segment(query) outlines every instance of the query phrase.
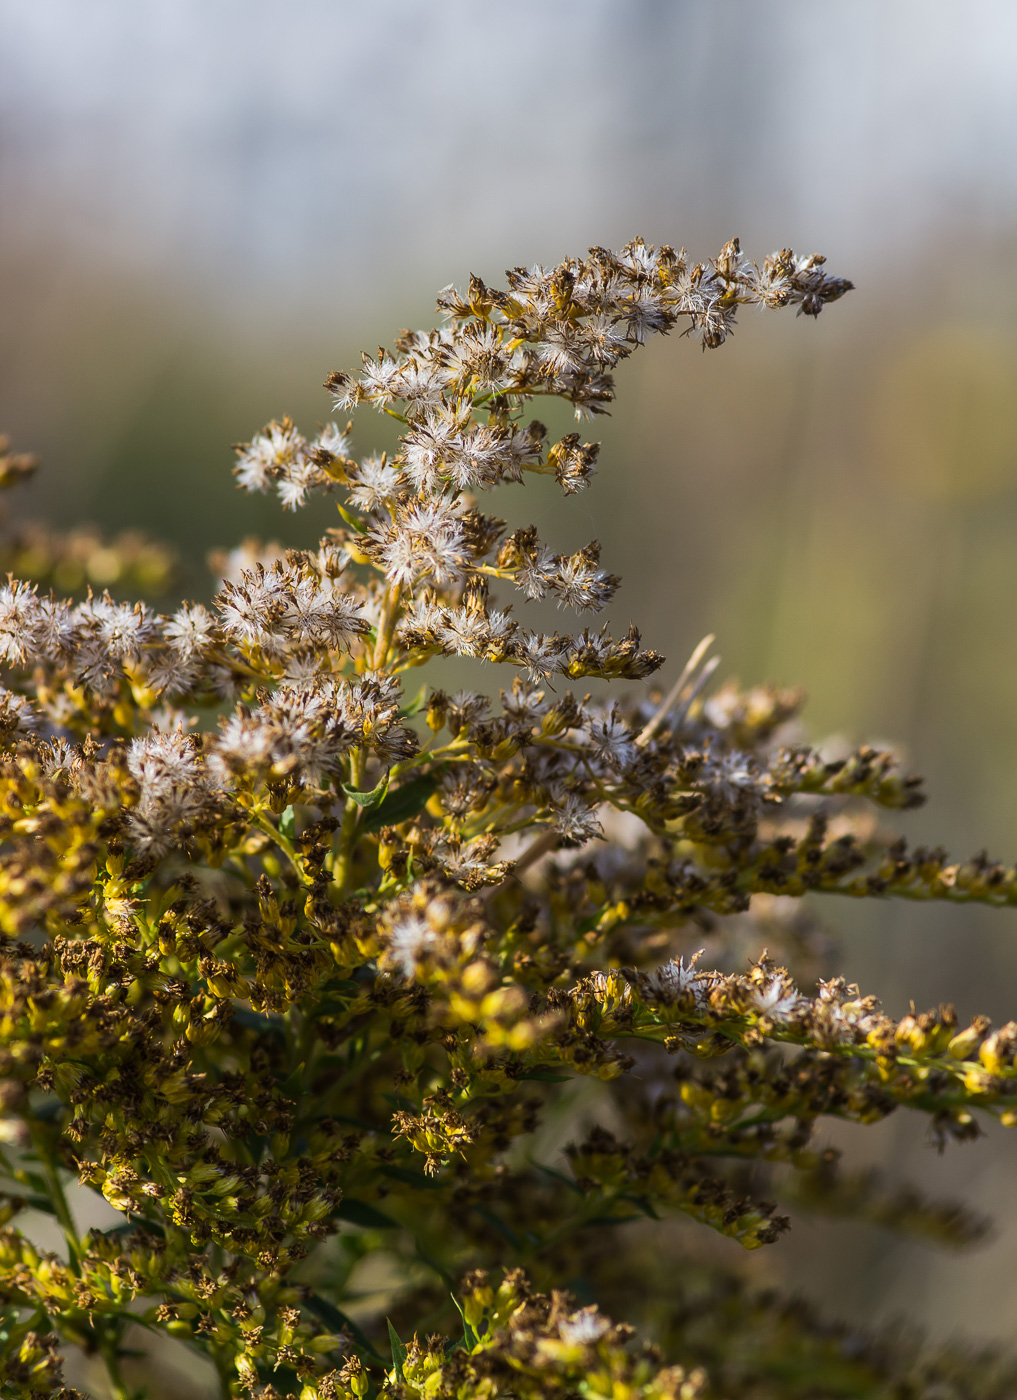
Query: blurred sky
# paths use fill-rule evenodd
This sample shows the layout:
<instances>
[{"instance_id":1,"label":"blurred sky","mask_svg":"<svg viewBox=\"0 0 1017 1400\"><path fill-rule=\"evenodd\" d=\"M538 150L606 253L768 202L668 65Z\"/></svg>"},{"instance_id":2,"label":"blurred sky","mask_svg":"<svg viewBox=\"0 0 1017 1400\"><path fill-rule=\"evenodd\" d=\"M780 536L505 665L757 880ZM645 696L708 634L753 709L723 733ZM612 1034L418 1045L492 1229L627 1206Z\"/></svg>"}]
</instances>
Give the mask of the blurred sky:
<instances>
[{"instance_id":1,"label":"blurred sky","mask_svg":"<svg viewBox=\"0 0 1017 1400\"><path fill-rule=\"evenodd\" d=\"M308 426L329 412L321 380L406 324L430 325L435 291L447 283L642 235L707 257L735 232L756 257L784 244L821 252L859 288L814 323L755 315L713 356L673 337L624 365L594 489L566 506L534 487L510 511L551 515L547 537L568 548L600 535L607 565L626 576L621 607L677 665L706 630L718 631L727 670L807 685L813 732L895 739L932 778L934 802L910 828L961 847L1017 855L1017 621L1017 299L1011 286L1017 227L1017 6L1010 0L523 0L510 4L229 0L0 0L0 425L47 464L24 498L31 513L66 525L83 517L169 536L183 553L189 591L208 595L203 552L252 530L302 544L335 517L323 509L295 519L232 491L229 446L287 410ZM930 1159L913 1124L895 1121L868 1149L1003 1214L998 1244L967 1262L803 1226L783 1254L790 1277L858 1312L908 1308L934 1323L1005 1336L1017 1322L1013 1288L1015 1138ZM901 909L829 911L845 931L843 966L898 1011L947 997L1005 1020L1017 1007L1017 920L1012 912ZM356 427L365 450L381 431L367 422Z\"/></svg>"},{"instance_id":2,"label":"blurred sky","mask_svg":"<svg viewBox=\"0 0 1017 1400\"><path fill-rule=\"evenodd\" d=\"M299 1L282 6L262 0L31 0L0 4L0 125L2 129L3 222L48 243L71 239L77 253L178 279L185 270L218 296L289 295L332 311L374 297L378 278L420 276L426 286L481 260L491 267L629 237L636 225L650 237L709 241L737 230L753 246L820 243L863 276L907 255L935 226L1007 229L1017 204L1017 9L1007 0L751 0L516 0L512 3Z\"/></svg>"}]
</instances>

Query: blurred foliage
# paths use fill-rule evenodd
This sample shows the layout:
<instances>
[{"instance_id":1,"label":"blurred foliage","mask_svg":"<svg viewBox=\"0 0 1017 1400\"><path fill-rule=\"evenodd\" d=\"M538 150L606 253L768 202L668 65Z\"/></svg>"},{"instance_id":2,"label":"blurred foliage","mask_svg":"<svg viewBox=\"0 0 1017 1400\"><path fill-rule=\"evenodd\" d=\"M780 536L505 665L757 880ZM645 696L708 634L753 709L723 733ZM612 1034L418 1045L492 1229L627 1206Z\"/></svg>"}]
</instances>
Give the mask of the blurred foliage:
<instances>
[{"instance_id":1,"label":"blurred foliage","mask_svg":"<svg viewBox=\"0 0 1017 1400\"><path fill-rule=\"evenodd\" d=\"M34 522L8 522L7 511L0 507L0 571L64 594L77 594L87 589L95 588L156 598L165 595L173 582L176 554L171 546L151 540L136 530L123 531L107 540L96 527L84 525L62 532ZM24 481L36 471L39 461L34 455L13 453L8 435L0 435L0 489L7 489Z\"/></svg>"}]
</instances>

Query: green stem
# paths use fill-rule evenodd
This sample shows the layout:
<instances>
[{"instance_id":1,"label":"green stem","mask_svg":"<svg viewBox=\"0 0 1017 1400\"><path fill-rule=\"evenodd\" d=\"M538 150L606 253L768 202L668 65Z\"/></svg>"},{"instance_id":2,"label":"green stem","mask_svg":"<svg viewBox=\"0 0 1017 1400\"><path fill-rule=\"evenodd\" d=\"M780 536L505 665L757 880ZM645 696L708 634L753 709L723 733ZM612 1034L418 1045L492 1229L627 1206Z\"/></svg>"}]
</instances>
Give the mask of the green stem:
<instances>
[{"instance_id":1,"label":"green stem","mask_svg":"<svg viewBox=\"0 0 1017 1400\"><path fill-rule=\"evenodd\" d=\"M534 1241L525 1252L524 1257L528 1263L548 1250L552 1249L570 1236L587 1227L591 1220L607 1213L617 1203L618 1197L617 1193L587 1203L581 1211L568 1219L561 1225L542 1238Z\"/></svg>"},{"instance_id":2,"label":"green stem","mask_svg":"<svg viewBox=\"0 0 1017 1400\"><path fill-rule=\"evenodd\" d=\"M263 811L259 811L254 814L254 823L268 835L273 841L285 854L296 871L302 882L306 879L297 850L286 836L271 822Z\"/></svg>"},{"instance_id":3,"label":"green stem","mask_svg":"<svg viewBox=\"0 0 1017 1400\"><path fill-rule=\"evenodd\" d=\"M81 1246L77 1231L56 1166L42 1131L37 1124L30 1124L30 1130L33 1146L39 1158L48 1188L55 1215L63 1233L68 1249L70 1267L77 1276L81 1275Z\"/></svg>"},{"instance_id":4,"label":"green stem","mask_svg":"<svg viewBox=\"0 0 1017 1400\"><path fill-rule=\"evenodd\" d=\"M232 1400L231 1381L235 1375L230 1359L218 1348L212 1348L212 1358L216 1369L219 1386L220 1400Z\"/></svg>"},{"instance_id":5,"label":"green stem","mask_svg":"<svg viewBox=\"0 0 1017 1400\"><path fill-rule=\"evenodd\" d=\"M380 670L385 666L398 618L402 587L399 583L394 583L387 590L383 604L378 629L372 667L376 670Z\"/></svg>"},{"instance_id":6,"label":"green stem","mask_svg":"<svg viewBox=\"0 0 1017 1400\"><path fill-rule=\"evenodd\" d=\"M349 1064L344 1072L330 1082L328 1090L316 1098L314 1108L314 1115L316 1119L332 1111L343 1090L361 1073L380 1058L383 1053L383 1047L370 1047L369 1032L361 1049Z\"/></svg>"},{"instance_id":7,"label":"green stem","mask_svg":"<svg viewBox=\"0 0 1017 1400\"><path fill-rule=\"evenodd\" d=\"M33 1145L40 1162L56 1218L60 1226L68 1248L69 1266L76 1276L81 1277L81 1243L52 1152L39 1125L31 1123L30 1130ZM94 1326L98 1349L107 1368L113 1400L134 1400L133 1392L126 1386L121 1374L117 1338L110 1330L110 1319L97 1319Z\"/></svg>"},{"instance_id":8,"label":"green stem","mask_svg":"<svg viewBox=\"0 0 1017 1400\"><path fill-rule=\"evenodd\" d=\"M97 1328L99 1340L99 1350L105 1364L109 1378L110 1388L113 1400L136 1400L135 1392L128 1387L122 1376L117 1339L109 1334L104 1327L101 1331Z\"/></svg>"},{"instance_id":9,"label":"green stem","mask_svg":"<svg viewBox=\"0 0 1017 1400\"><path fill-rule=\"evenodd\" d=\"M338 848L333 870L333 882L340 901L345 895L351 877L353 850L355 845L360 809L355 800L347 797L339 833ZM362 788L364 770L366 765L366 750L362 747L351 752L350 759L350 786L358 791Z\"/></svg>"},{"instance_id":10,"label":"green stem","mask_svg":"<svg viewBox=\"0 0 1017 1400\"><path fill-rule=\"evenodd\" d=\"M429 739L415 755L394 765L390 771L390 780L397 778L419 766L440 759L447 761L457 758L469 760L470 756L463 751L470 747L470 741L466 738L459 737L436 749L428 749Z\"/></svg>"},{"instance_id":11,"label":"green stem","mask_svg":"<svg viewBox=\"0 0 1017 1400\"><path fill-rule=\"evenodd\" d=\"M257 680L263 683L275 681L276 677L270 672L257 670L239 657L228 653L222 648L217 648L207 654L210 660L215 661L232 670L251 679Z\"/></svg>"}]
</instances>

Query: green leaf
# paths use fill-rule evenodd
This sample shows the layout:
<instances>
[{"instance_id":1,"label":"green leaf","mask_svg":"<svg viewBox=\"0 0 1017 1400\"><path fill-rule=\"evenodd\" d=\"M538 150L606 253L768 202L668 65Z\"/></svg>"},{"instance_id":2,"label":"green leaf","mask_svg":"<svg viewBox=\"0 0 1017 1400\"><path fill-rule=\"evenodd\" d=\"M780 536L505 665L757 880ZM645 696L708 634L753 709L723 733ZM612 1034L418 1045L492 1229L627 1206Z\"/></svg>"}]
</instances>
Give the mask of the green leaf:
<instances>
[{"instance_id":1,"label":"green leaf","mask_svg":"<svg viewBox=\"0 0 1017 1400\"><path fill-rule=\"evenodd\" d=\"M559 1182L575 1193L580 1195L584 1194L582 1189L575 1180L554 1169L537 1162L531 1162L532 1166L545 1175Z\"/></svg>"},{"instance_id":2,"label":"green leaf","mask_svg":"<svg viewBox=\"0 0 1017 1400\"><path fill-rule=\"evenodd\" d=\"M382 1174L417 1189L428 1190L444 1190L444 1183L426 1176L421 1172L412 1172L402 1168L387 1165L380 1168Z\"/></svg>"},{"instance_id":3,"label":"green leaf","mask_svg":"<svg viewBox=\"0 0 1017 1400\"><path fill-rule=\"evenodd\" d=\"M364 988L364 983L353 978L335 978L326 983L322 989L322 999L318 1004L319 1009L327 1004L331 1004L329 997L332 992L359 994Z\"/></svg>"},{"instance_id":4,"label":"green leaf","mask_svg":"<svg viewBox=\"0 0 1017 1400\"><path fill-rule=\"evenodd\" d=\"M295 836L295 810L292 804L285 808L280 817L278 826L280 834L292 842Z\"/></svg>"},{"instance_id":5,"label":"green leaf","mask_svg":"<svg viewBox=\"0 0 1017 1400\"><path fill-rule=\"evenodd\" d=\"M42 1194L26 1193L19 1184L5 1182L0 1185L0 1194L9 1201L15 1200L19 1202L18 1210L32 1209L49 1214L56 1215L55 1208L49 1196Z\"/></svg>"},{"instance_id":6,"label":"green leaf","mask_svg":"<svg viewBox=\"0 0 1017 1400\"><path fill-rule=\"evenodd\" d=\"M341 1015L347 1011L350 1003L355 994L351 993L344 1001L336 997L328 997L317 1004L312 1011L315 1018ZM356 994L363 990L357 985Z\"/></svg>"},{"instance_id":7,"label":"green leaf","mask_svg":"<svg viewBox=\"0 0 1017 1400\"><path fill-rule=\"evenodd\" d=\"M33 1117L40 1122L53 1122L64 1110L65 1106L60 1100L54 1097L39 1105L33 1109Z\"/></svg>"},{"instance_id":8,"label":"green leaf","mask_svg":"<svg viewBox=\"0 0 1017 1400\"><path fill-rule=\"evenodd\" d=\"M400 710L399 714L401 718L409 718L414 716L424 709L428 698L429 687L424 683L412 701L405 707Z\"/></svg>"},{"instance_id":9,"label":"green leaf","mask_svg":"<svg viewBox=\"0 0 1017 1400\"><path fill-rule=\"evenodd\" d=\"M327 1300L312 1292L304 1298L305 1306L319 1318L334 1333L347 1332L367 1354L379 1361L383 1360L374 1349L362 1331L343 1311Z\"/></svg>"},{"instance_id":10,"label":"green leaf","mask_svg":"<svg viewBox=\"0 0 1017 1400\"><path fill-rule=\"evenodd\" d=\"M519 1249L519 1241L514 1231L506 1224L491 1210L487 1207L475 1204L474 1209L476 1213L495 1229L509 1244L514 1249Z\"/></svg>"},{"instance_id":11,"label":"green leaf","mask_svg":"<svg viewBox=\"0 0 1017 1400\"><path fill-rule=\"evenodd\" d=\"M449 1294L454 1305L462 1318L464 1333L461 1345L468 1352L472 1352L479 1341L478 1335L466 1318L465 1313L454 1293ZM449 1350L455 1349L453 1345Z\"/></svg>"},{"instance_id":12,"label":"green leaf","mask_svg":"<svg viewBox=\"0 0 1017 1400\"><path fill-rule=\"evenodd\" d=\"M401 1094L384 1093L380 1096L391 1106L396 1109L410 1114L414 1114L418 1111L417 1107L412 1100Z\"/></svg>"},{"instance_id":13,"label":"green leaf","mask_svg":"<svg viewBox=\"0 0 1017 1400\"><path fill-rule=\"evenodd\" d=\"M445 1286L451 1291L454 1286L454 1281L446 1268L432 1255L425 1249L419 1238L415 1238L415 1252L418 1257L441 1278Z\"/></svg>"},{"instance_id":14,"label":"green leaf","mask_svg":"<svg viewBox=\"0 0 1017 1400\"><path fill-rule=\"evenodd\" d=\"M50 1198L40 1195L30 1194L21 1198L25 1203L25 1208L30 1208L47 1214L56 1215L56 1209Z\"/></svg>"},{"instance_id":15,"label":"green leaf","mask_svg":"<svg viewBox=\"0 0 1017 1400\"><path fill-rule=\"evenodd\" d=\"M405 1379L403 1369L408 1350L407 1346L402 1343L391 1322L387 1319L388 1332L392 1351L392 1360L397 1379L401 1382Z\"/></svg>"},{"instance_id":16,"label":"green leaf","mask_svg":"<svg viewBox=\"0 0 1017 1400\"><path fill-rule=\"evenodd\" d=\"M389 772L387 772L375 789L368 791L361 791L342 783L343 793L358 806L365 810L370 810L379 806L383 801L388 790Z\"/></svg>"},{"instance_id":17,"label":"green leaf","mask_svg":"<svg viewBox=\"0 0 1017 1400\"><path fill-rule=\"evenodd\" d=\"M537 1066L518 1075L519 1080L529 1080L552 1083L568 1082L572 1076L556 1074L551 1067L543 1066Z\"/></svg>"},{"instance_id":18,"label":"green leaf","mask_svg":"<svg viewBox=\"0 0 1017 1400\"><path fill-rule=\"evenodd\" d=\"M364 823L364 831L376 831L385 826L395 826L416 816L423 809L438 785L437 777L428 773L399 786L385 797Z\"/></svg>"},{"instance_id":19,"label":"green leaf","mask_svg":"<svg viewBox=\"0 0 1017 1400\"><path fill-rule=\"evenodd\" d=\"M49 1184L43 1175L23 1169L19 1173L20 1182L29 1185L41 1196L49 1200ZM25 1157L34 1160L39 1160L35 1154L24 1153Z\"/></svg>"},{"instance_id":20,"label":"green leaf","mask_svg":"<svg viewBox=\"0 0 1017 1400\"><path fill-rule=\"evenodd\" d=\"M231 1020L246 1029L252 1030L260 1034L269 1034L283 1038L285 1034L284 1024L281 1017L259 1013L247 1008L235 1008Z\"/></svg>"},{"instance_id":21,"label":"green leaf","mask_svg":"<svg viewBox=\"0 0 1017 1400\"><path fill-rule=\"evenodd\" d=\"M156 1221L140 1215L134 1215L124 1223L105 1229L99 1229L91 1226L90 1233L103 1237L122 1237L139 1228L160 1237L165 1237L165 1230L163 1225Z\"/></svg>"},{"instance_id":22,"label":"green leaf","mask_svg":"<svg viewBox=\"0 0 1017 1400\"><path fill-rule=\"evenodd\" d=\"M299 1097L303 1086L303 1079L306 1068L306 1064L302 1063L295 1067L290 1073L280 1084L280 1091L285 1095Z\"/></svg>"},{"instance_id":23,"label":"green leaf","mask_svg":"<svg viewBox=\"0 0 1017 1400\"><path fill-rule=\"evenodd\" d=\"M330 980L319 989L319 998L313 1007L311 1014L316 1017L344 1014L348 1010L350 1003L365 990L365 983L351 978L336 978Z\"/></svg>"},{"instance_id":24,"label":"green leaf","mask_svg":"<svg viewBox=\"0 0 1017 1400\"><path fill-rule=\"evenodd\" d=\"M362 1228L379 1229L388 1229L399 1228L398 1223L368 1203L354 1198L343 1197L336 1213L339 1218Z\"/></svg>"},{"instance_id":25,"label":"green leaf","mask_svg":"<svg viewBox=\"0 0 1017 1400\"><path fill-rule=\"evenodd\" d=\"M14 1333L19 1323L19 1312L11 1307L0 1312L0 1347L5 1347Z\"/></svg>"},{"instance_id":26,"label":"green leaf","mask_svg":"<svg viewBox=\"0 0 1017 1400\"><path fill-rule=\"evenodd\" d=\"M363 534L367 532L367 527L340 504L337 507L341 516L348 525L358 534Z\"/></svg>"},{"instance_id":27,"label":"green leaf","mask_svg":"<svg viewBox=\"0 0 1017 1400\"><path fill-rule=\"evenodd\" d=\"M658 1221L662 1219L649 1200L645 1197L625 1194L619 1197L618 1199L628 1202L634 1205L649 1218Z\"/></svg>"}]
</instances>

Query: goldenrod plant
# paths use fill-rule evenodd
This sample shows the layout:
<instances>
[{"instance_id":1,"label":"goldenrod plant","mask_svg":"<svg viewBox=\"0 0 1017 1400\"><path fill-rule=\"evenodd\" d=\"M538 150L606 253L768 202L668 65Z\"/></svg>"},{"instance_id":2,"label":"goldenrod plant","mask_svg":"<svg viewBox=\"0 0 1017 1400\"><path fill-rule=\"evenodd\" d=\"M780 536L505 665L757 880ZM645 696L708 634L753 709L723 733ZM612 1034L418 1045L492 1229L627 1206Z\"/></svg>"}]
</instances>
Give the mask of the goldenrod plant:
<instances>
[{"instance_id":1,"label":"goldenrod plant","mask_svg":"<svg viewBox=\"0 0 1017 1400\"><path fill-rule=\"evenodd\" d=\"M537 398L564 399L582 421L608 409L613 367L653 334L685 328L711 350L724 342L742 305L817 314L852 286L786 250L755 264L732 242L707 264L640 241L508 275L505 291L473 279L440 295L441 329L410 333L327 384L341 415L366 404L393 419L393 452L355 458L348 424L307 437L283 419L238 449L237 481L297 509L313 491L336 495L340 522L313 551L266 552L251 543L221 559L221 592L166 616L92 592L75 604L12 577L0 594L0 954L2 1395L167 1397L166 1348L193 1348L222 1397L639 1400L1013 1396L1017 1375L989 1356L927 1351L900 1337L861 1338L756 1288L739 1268L740 1253L777 1242L792 1210L847 1215L959 1247L984 1233L979 1217L867 1172L845 1170L819 1135L823 1118L870 1124L901 1108L925 1117L940 1144L977 1135L981 1118L1017 1123L1017 1024L961 1023L950 1005L899 1020L824 967L826 940L800 902L806 893L1017 905L1017 869L906 846L872 812L916 807L923 795L889 753L865 747L835 759L794 740L799 692L714 684L709 638L681 669L642 645L638 629L547 632L525 624L529 599L595 615L617 590L594 542L570 554L485 512L486 492L543 473L571 497L591 482L599 449L573 431L555 441L526 412ZM441 689L446 657L469 658L477 690ZM45 1250L30 1225L44 1215L63 1246ZM122 1218L88 1225L98 1192Z\"/></svg>"}]
</instances>

